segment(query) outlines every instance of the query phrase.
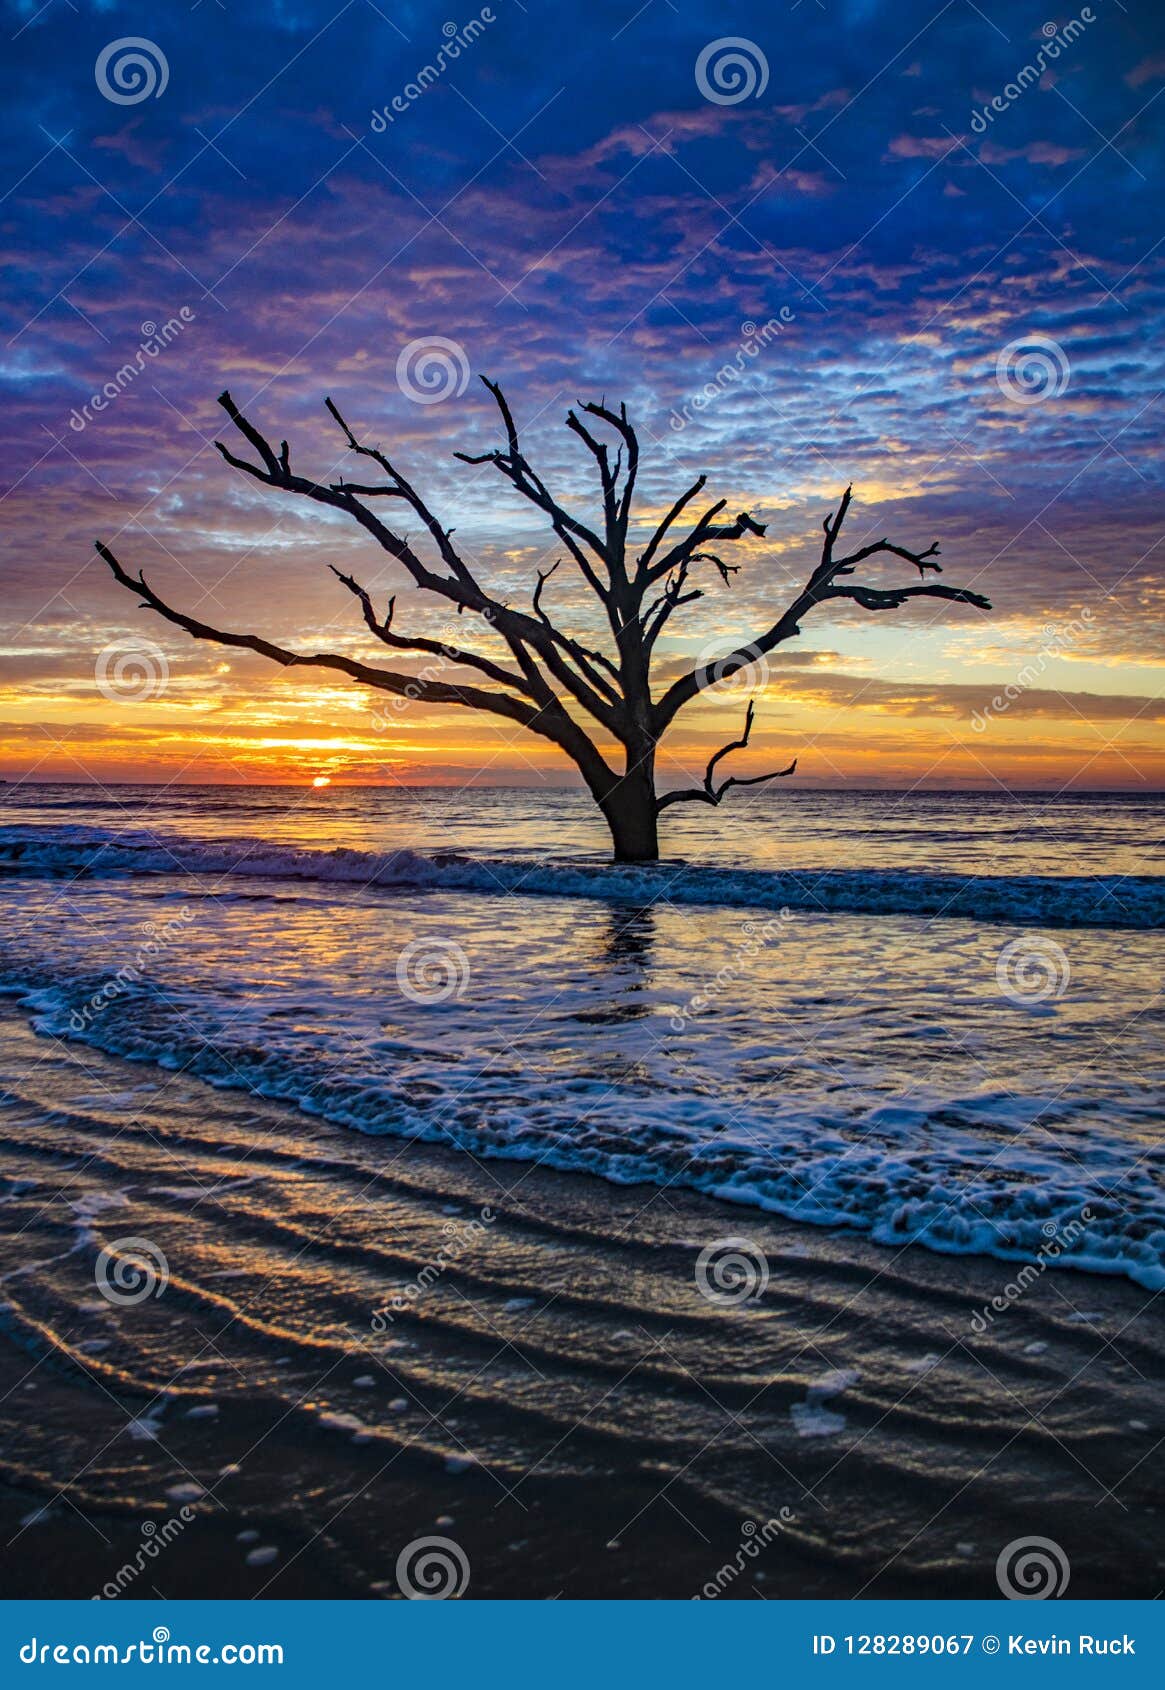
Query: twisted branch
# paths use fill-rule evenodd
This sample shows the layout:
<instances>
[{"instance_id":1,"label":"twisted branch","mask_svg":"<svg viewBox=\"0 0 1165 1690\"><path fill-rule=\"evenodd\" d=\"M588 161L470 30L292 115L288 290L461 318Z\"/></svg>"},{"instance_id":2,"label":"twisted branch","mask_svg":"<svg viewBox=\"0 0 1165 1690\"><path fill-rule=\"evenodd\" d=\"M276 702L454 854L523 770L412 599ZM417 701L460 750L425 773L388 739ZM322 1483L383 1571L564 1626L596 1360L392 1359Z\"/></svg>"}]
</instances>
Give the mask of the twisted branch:
<instances>
[{"instance_id":1,"label":"twisted branch","mask_svg":"<svg viewBox=\"0 0 1165 1690\"><path fill-rule=\"evenodd\" d=\"M795 758L787 768L752 777L728 777L717 788L714 783L714 773L719 762L733 751L747 747L755 717L755 705L750 701L747 707L744 730L740 738L724 746L712 756L707 765L702 786L668 792L657 799L657 813L676 803L698 801L717 806L733 786L751 786L792 775L798 766Z\"/></svg>"}]
</instances>

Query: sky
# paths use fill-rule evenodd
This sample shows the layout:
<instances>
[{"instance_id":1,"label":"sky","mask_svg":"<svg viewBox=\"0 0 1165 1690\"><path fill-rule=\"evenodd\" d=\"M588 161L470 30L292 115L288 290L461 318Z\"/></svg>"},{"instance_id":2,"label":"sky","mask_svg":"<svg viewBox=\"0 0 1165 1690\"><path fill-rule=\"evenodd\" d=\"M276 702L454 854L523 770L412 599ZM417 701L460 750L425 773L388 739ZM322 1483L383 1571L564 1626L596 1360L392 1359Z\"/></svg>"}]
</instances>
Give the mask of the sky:
<instances>
[{"instance_id":1,"label":"sky","mask_svg":"<svg viewBox=\"0 0 1165 1690\"><path fill-rule=\"evenodd\" d=\"M1147 0L1062 10L999 0L804 0L732 5L671 0L392 6L381 0L181 0L161 5L3 0L0 198L4 629L0 633L0 775L10 780L570 783L578 777L554 747L490 717L372 694L325 670L274 668L258 657L196 642L138 607L93 554L98 536L173 603L214 625L376 661L378 651L328 564L353 572L410 632L448 632L448 615L404 588L398 567L343 517L249 483L217 455L222 390L320 477L348 466L324 396L406 469L501 598L525 606L538 573L562 554L542 520L490 469L453 458L499 445L498 418L480 375L501 382L521 426L525 451L571 509L594 516L593 462L562 422L578 400L624 401L641 436L640 535L694 478L767 526L733 551L741 571L674 617L660 655L661 681L764 630L818 561L822 521L852 482L851 540L941 546L946 582L988 594L994 611L927 601L892 612L817 613L798 639L696 701L676 722L660 759L665 781L687 783L757 702L756 730L732 772L760 772L796 756L803 785L1159 789L1165 782L1161 327L1165 254L1160 168L1165 98L1165 13ZM582 580L561 568L546 595L559 622L599 637ZM867 578L905 585L910 566L890 562Z\"/></svg>"}]
</instances>

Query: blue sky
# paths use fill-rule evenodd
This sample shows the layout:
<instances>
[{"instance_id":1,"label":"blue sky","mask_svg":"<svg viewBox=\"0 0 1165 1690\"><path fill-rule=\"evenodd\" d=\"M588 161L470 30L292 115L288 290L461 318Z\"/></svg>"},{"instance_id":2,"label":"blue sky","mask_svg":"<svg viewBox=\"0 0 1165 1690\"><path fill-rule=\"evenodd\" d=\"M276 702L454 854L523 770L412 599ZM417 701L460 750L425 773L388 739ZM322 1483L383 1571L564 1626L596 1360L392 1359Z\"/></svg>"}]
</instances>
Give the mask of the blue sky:
<instances>
[{"instance_id":1,"label":"blue sky","mask_svg":"<svg viewBox=\"0 0 1165 1690\"><path fill-rule=\"evenodd\" d=\"M372 4L5 4L3 132L5 576L16 629L5 656L5 768L130 773L148 763L151 728L243 719L276 683L256 662L231 668L152 624L174 667L166 714L114 720L92 689L93 651L146 623L91 557L96 533L181 602L229 625L360 640L326 561L358 565L378 591L394 582L353 534L241 485L212 450L223 386L306 459L336 461L323 394L401 457L514 595L527 591L545 542L529 512L451 455L492 444L496 421L477 374L501 380L548 475L582 506L590 465L560 423L577 397L625 399L644 436L646 506L664 506L695 474L770 525L730 591L701 603L675 655L764 626L766 609L810 568L821 519L853 480L855 536L942 543L950 579L991 594L993 619L950 606L816 626L802 642L821 656L769 677L774 731L758 759L816 733L838 779L846 774L844 711L873 710L891 772L901 734L930 707L945 745L965 730L976 687L989 693L1079 618L1000 732L995 766L1016 779L1024 729L1046 746L1048 779L1118 784L1161 778L1158 697L1163 608L1160 325L1165 244L1160 191L1165 35L1159 7L1106 3L1059 13L1021 3L686 5L496 3L481 10ZM113 100L96 73L104 49L127 37L151 44L151 93ZM397 372L402 350L437 337L453 387L438 403L419 403ZM150 342L149 325L181 325L100 411L84 408ZM431 769L460 769L465 745L440 762L443 722L417 730ZM329 694L291 703L337 727L354 707ZM368 762L356 733L335 766L356 773ZM564 581L558 608L587 621L584 597Z\"/></svg>"}]
</instances>

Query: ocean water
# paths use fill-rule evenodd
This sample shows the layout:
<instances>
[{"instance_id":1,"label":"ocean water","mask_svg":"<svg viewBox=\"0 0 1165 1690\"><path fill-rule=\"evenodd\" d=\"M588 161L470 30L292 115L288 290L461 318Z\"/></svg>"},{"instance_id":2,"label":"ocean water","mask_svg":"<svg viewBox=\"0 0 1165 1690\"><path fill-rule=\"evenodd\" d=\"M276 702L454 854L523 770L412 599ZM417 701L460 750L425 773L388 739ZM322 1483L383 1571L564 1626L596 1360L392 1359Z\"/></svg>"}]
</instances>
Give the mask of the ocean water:
<instances>
[{"instance_id":1,"label":"ocean water","mask_svg":"<svg viewBox=\"0 0 1165 1690\"><path fill-rule=\"evenodd\" d=\"M880 1244L1030 1261L1165 1286L1161 1056L1162 799L1149 796L756 792L715 811L697 805L667 814L663 863L633 870L609 867L603 830L582 795L553 791L24 786L0 791L0 975L4 990L41 1036L131 1059L156 1071L284 1102L343 1131L451 1146L480 1164L498 1160L590 1172L619 1185L700 1192L792 1220L859 1231Z\"/></svg>"}]
</instances>

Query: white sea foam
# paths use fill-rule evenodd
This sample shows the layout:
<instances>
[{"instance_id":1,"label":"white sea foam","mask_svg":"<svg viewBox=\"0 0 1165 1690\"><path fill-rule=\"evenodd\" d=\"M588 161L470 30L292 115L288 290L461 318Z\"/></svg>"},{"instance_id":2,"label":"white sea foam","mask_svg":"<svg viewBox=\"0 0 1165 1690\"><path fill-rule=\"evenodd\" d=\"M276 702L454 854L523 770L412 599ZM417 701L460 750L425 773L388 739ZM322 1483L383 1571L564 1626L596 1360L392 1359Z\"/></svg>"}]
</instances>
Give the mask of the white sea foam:
<instances>
[{"instance_id":1,"label":"white sea foam","mask_svg":"<svg viewBox=\"0 0 1165 1690\"><path fill-rule=\"evenodd\" d=\"M381 854L342 847L321 851L273 844L256 837L214 842L128 831L109 832L87 827L0 827L0 864L25 874L63 876L196 875L235 885L244 880L300 880L367 888L419 888L596 899L646 905L665 897L670 903L720 907L952 917L1069 927L1155 928L1165 925L1165 875L968 875L926 870L822 869L771 870L706 867L674 862L639 865L421 853L406 849Z\"/></svg>"},{"instance_id":2,"label":"white sea foam","mask_svg":"<svg viewBox=\"0 0 1165 1690\"><path fill-rule=\"evenodd\" d=\"M883 1244L1044 1262L1048 1238L1089 1213L1084 1229L1050 1266L1126 1275L1153 1289L1165 1285L1164 1157L1152 1083L1161 1065L1148 1012L1160 985L1147 926L1161 919L1161 880L1110 876L951 877L903 870L776 873L759 868L608 867L593 861L522 861L117 835L91 827L0 828L0 858L9 868L0 915L0 962L38 1031L284 1102L359 1133L432 1141L488 1157L587 1172L616 1183L680 1186L803 1222L860 1230ZM926 913L984 914L991 907L1010 923L1059 920L1071 965L1070 990L1030 1006L1000 989L997 954L1013 936L982 922L918 919ZM464 990L428 1003L400 990L394 962L422 934L454 943L469 964ZM197 905L197 917L95 1016L79 1013L174 899ZM746 909L802 908L770 944ZM652 905L650 930L636 937L635 914ZM80 1231L105 1217L75 1213Z\"/></svg>"}]
</instances>

